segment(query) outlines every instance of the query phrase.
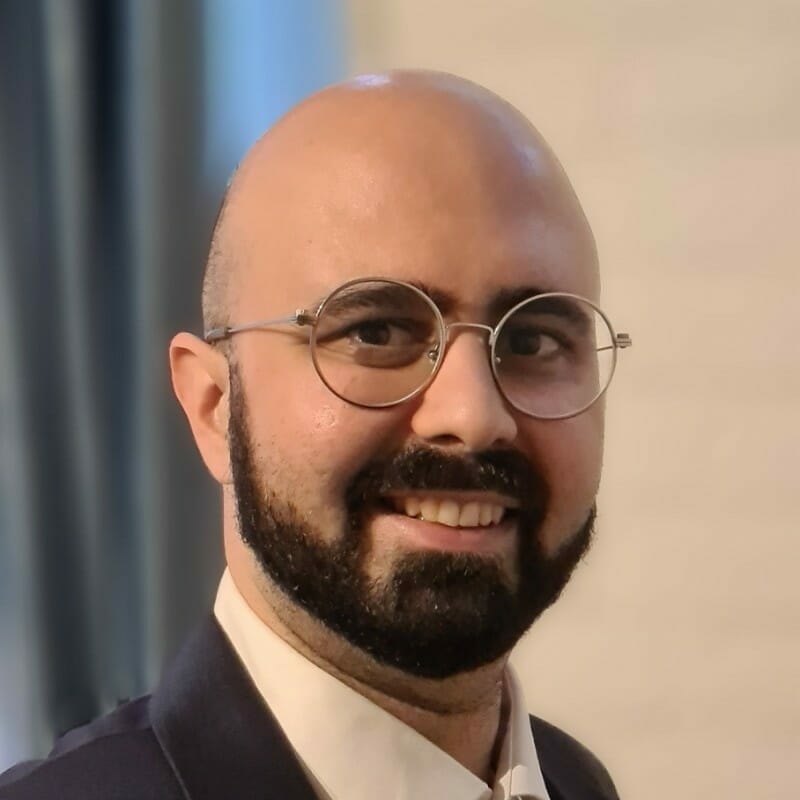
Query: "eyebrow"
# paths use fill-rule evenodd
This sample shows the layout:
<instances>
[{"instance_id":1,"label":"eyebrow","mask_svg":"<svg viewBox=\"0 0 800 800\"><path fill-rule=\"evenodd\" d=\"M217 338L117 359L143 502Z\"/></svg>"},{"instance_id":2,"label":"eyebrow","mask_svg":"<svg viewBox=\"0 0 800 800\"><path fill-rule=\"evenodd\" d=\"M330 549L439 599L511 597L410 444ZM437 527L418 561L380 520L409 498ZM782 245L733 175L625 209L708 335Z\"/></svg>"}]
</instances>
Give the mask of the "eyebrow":
<instances>
[{"instance_id":1,"label":"eyebrow","mask_svg":"<svg viewBox=\"0 0 800 800\"><path fill-rule=\"evenodd\" d=\"M488 309L489 313L492 318L499 318L512 308L522 302L550 291L537 286L525 286L498 290L489 302Z\"/></svg>"},{"instance_id":2,"label":"eyebrow","mask_svg":"<svg viewBox=\"0 0 800 800\"><path fill-rule=\"evenodd\" d=\"M499 319L510 309L527 299L553 291L539 286L529 285L529 286L501 289L497 291L489 301L487 310L490 317L494 319ZM458 301L453 294L433 287L420 281L408 281L413 285L429 296L445 316L458 306Z\"/></svg>"},{"instance_id":3,"label":"eyebrow","mask_svg":"<svg viewBox=\"0 0 800 800\"><path fill-rule=\"evenodd\" d=\"M531 312L531 316L538 317L545 315L559 318L563 322L574 326L573 333L584 335L590 331L592 326L592 315L584 310L582 306L565 297L546 297L536 303L537 309Z\"/></svg>"},{"instance_id":4,"label":"eyebrow","mask_svg":"<svg viewBox=\"0 0 800 800\"><path fill-rule=\"evenodd\" d=\"M372 286L368 288L359 288L353 291L345 291L336 295L327 302L326 310L335 313L343 313L354 309L369 308L394 299L404 293L403 287L392 284L381 286ZM417 284L412 284L427 294L429 293Z\"/></svg>"},{"instance_id":5,"label":"eyebrow","mask_svg":"<svg viewBox=\"0 0 800 800\"><path fill-rule=\"evenodd\" d=\"M441 312L445 316L453 310L457 305L457 301L454 295L443 290L437 289L421 281L412 280L407 283L416 287L431 299Z\"/></svg>"},{"instance_id":6,"label":"eyebrow","mask_svg":"<svg viewBox=\"0 0 800 800\"><path fill-rule=\"evenodd\" d=\"M533 285L519 287L499 289L489 301L487 310L490 318L498 320L510 309L526 300L554 291ZM389 299L397 292L398 286L388 285L381 287L374 287L350 293L346 292L334 298L328 310L341 312L360 307L365 307ZM418 280L407 280L406 283L418 289L432 300L445 317L459 305L458 301L454 294L437 288ZM546 308L548 312L574 319L574 310L573 305L554 297ZM321 300L312 307L317 308ZM546 310L542 305L541 310Z\"/></svg>"}]
</instances>

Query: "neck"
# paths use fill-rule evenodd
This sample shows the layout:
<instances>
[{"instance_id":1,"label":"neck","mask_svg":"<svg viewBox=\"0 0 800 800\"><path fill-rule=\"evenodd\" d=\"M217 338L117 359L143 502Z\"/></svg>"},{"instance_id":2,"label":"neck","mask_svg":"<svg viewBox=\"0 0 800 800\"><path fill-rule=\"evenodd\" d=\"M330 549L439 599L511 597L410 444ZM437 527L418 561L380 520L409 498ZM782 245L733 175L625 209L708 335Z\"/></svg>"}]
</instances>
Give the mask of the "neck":
<instances>
[{"instance_id":1,"label":"neck","mask_svg":"<svg viewBox=\"0 0 800 800\"><path fill-rule=\"evenodd\" d=\"M441 680L414 677L380 663L335 635L301 609L292 604L274 587L243 580L235 582L246 601L261 620L302 655L419 733L488 784L492 786L504 727L503 679L506 657L476 670Z\"/></svg>"}]
</instances>

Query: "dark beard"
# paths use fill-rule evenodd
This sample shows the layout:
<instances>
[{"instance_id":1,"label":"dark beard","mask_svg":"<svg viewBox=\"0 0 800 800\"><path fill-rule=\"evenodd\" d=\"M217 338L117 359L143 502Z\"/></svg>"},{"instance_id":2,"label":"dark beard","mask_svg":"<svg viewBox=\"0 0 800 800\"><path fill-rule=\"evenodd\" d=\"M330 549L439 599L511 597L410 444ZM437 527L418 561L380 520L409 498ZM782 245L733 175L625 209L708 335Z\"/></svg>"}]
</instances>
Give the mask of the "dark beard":
<instances>
[{"instance_id":1,"label":"dark beard","mask_svg":"<svg viewBox=\"0 0 800 800\"><path fill-rule=\"evenodd\" d=\"M245 401L236 367L231 365L229 447L241 537L255 555L265 574L292 600L340 636L381 662L418 677L441 679L488 664L510 651L539 615L557 599L591 542L595 512L592 507L582 527L550 558L542 553L538 533L547 503L547 489L530 464L519 452L507 450L458 457L433 448L416 448L367 465L351 482L345 495L349 521L341 535L330 545L304 520L296 505L261 484L252 453ZM383 497L389 491L427 490L493 491L518 499L517 576L509 576L496 559L471 553L413 552L398 558L390 575L371 583L364 568L365 531L371 516L382 509Z\"/></svg>"}]
</instances>

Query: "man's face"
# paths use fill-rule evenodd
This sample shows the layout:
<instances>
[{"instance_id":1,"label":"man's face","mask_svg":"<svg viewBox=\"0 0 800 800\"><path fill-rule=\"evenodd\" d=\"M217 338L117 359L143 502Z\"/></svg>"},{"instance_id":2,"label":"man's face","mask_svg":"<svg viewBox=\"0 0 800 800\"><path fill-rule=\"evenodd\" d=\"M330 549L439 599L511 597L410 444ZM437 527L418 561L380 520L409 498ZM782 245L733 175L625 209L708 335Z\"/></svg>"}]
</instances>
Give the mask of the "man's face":
<instances>
[{"instance_id":1,"label":"man's face","mask_svg":"<svg viewBox=\"0 0 800 800\"><path fill-rule=\"evenodd\" d=\"M381 409L358 408L334 396L318 379L305 337L273 330L243 334L232 340L229 444L240 531L268 577L293 601L377 660L419 676L444 677L488 663L508 651L532 622L555 599L589 542L602 452L602 402L570 420L535 420L506 404L493 380L484 333L470 329L453 337L438 376L422 394L398 406ZM306 216L259 220L257 210L251 214L247 252L252 266L236 307L235 323L282 316L297 308L308 308L344 281L369 275L418 283L453 299L446 320L497 324L489 310L499 295L530 288L596 297L597 287L592 236L564 198L528 188L509 165L493 163L494 177L463 181L460 175L430 164L378 171L362 165L330 170ZM496 519L484 525L445 525L470 502L481 513L492 507ZM276 234L298 245L274 253ZM278 258L285 268L260 263Z\"/></svg>"}]
</instances>

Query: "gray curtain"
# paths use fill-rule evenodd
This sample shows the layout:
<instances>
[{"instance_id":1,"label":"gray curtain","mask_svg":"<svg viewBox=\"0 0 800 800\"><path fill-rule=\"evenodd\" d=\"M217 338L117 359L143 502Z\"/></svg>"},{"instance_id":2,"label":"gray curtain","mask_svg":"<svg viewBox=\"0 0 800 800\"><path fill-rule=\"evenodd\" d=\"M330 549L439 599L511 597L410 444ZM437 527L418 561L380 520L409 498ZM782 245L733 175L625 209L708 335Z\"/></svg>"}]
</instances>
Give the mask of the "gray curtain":
<instances>
[{"instance_id":1,"label":"gray curtain","mask_svg":"<svg viewBox=\"0 0 800 800\"><path fill-rule=\"evenodd\" d=\"M341 58L336 3L163 0L0 0L0 687L0 769L16 759L45 751L54 735L149 687L192 623L209 608L222 563L217 487L206 476L169 387L165 346L178 329L200 330L199 300L201 273L211 224L228 172L257 132L300 95L339 75ZM237 103L249 103L251 118L236 117ZM236 62L248 76L225 73ZM253 116L253 96L265 100Z\"/></svg>"}]
</instances>

